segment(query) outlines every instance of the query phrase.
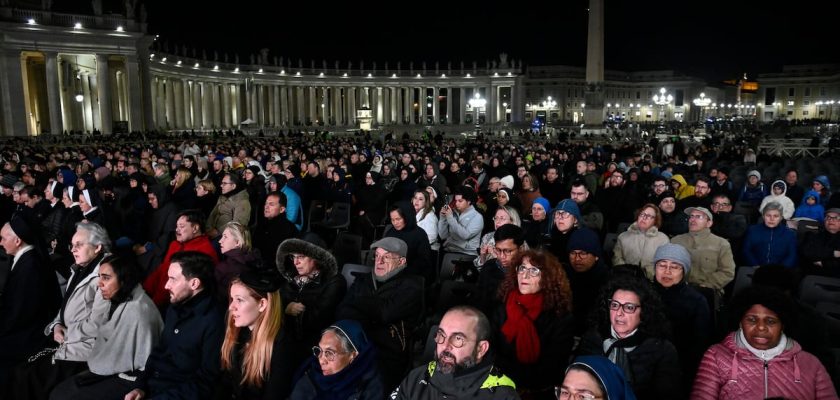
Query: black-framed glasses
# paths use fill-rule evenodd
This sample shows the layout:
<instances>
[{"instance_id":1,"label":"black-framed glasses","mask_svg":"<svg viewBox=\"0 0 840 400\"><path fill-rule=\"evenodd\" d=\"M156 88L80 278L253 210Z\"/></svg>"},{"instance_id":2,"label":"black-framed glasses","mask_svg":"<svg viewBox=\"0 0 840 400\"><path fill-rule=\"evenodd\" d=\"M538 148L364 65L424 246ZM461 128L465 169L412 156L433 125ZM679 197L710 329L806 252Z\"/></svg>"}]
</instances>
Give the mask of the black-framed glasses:
<instances>
[{"instance_id":1,"label":"black-framed glasses","mask_svg":"<svg viewBox=\"0 0 840 400\"><path fill-rule=\"evenodd\" d=\"M634 314L642 305L631 303L621 303L612 299L608 301L608 306L610 310L617 311L620 309L627 314Z\"/></svg>"},{"instance_id":2,"label":"black-framed glasses","mask_svg":"<svg viewBox=\"0 0 840 400\"><path fill-rule=\"evenodd\" d=\"M447 342L455 348L460 348L464 346L470 339L463 335L464 334L457 333L450 336L445 335L445 334L442 330L438 330L435 336L435 342L438 344L443 344Z\"/></svg>"},{"instance_id":3,"label":"black-framed glasses","mask_svg":"<svg viewBox=\"0 0 840 400\"><path fill-rule=\"evenodd\" d=\"M539 277L541 273L541 269L534 267L528 267L524 265L519 265L516 269L517 273L520 274L524 275L527 277Z\"/></svg>"},{"instance_id":4,"label":"black-framed glasses","mask_svg":"<svg viewBox=\"0 0 840 400\"><path fill-rule=\"evenodd\" d=\"M512 249L501 249L497 247L494 247L495 252L500 255L510 256L517 250L516 248Z\"/></svg>"},{"instance_id":5,"label":"black-framed glasses","mask_svg":"<svg viewBox=\"0 0 840 400\"><path fill-rule=\"evenodd\" d=\"M339 352L332 350L323 350L317 346L313 346L312 349L313 356L317 359L323 356L327 361L331 362L335 361L336 357L339 355L347 354L347 352Z\"/></svg>"}]
</instances>

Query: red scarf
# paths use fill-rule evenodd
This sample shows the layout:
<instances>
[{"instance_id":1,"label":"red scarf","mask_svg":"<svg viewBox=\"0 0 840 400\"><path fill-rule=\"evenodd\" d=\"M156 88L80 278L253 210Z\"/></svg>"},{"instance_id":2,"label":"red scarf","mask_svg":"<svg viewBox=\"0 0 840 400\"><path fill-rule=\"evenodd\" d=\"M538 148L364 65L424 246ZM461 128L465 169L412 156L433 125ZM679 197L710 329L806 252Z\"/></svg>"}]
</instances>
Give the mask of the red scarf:
<instances>
[{"instance_id":1,"label":"red scarf","mask_svg":"<svg viewBox=\"0 0 840 400\"><path fill-rule=\"evenodd\" d=\"M518 361L524 364L528 364L536 362L540 354L540 340L533 322L538 317L542 310L544 297L542 293L522 295L516 288L509 293L506 303L506 309L507 319L502 327L502 331L508 343L515 343L516 355Z\"/></svg>"}]
</instances>

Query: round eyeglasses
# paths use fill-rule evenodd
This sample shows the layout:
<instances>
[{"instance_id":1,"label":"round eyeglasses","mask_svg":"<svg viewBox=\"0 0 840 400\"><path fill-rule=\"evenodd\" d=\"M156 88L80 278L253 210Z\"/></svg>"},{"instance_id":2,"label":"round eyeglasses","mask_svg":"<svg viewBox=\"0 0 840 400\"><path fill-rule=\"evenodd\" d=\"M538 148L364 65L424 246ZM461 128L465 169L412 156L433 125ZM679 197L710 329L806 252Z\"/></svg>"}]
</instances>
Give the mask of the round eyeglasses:
<instances>
[{"instance_id":1,"label":"round eyeglasses","mask_svg":"<svg viewBox=\"0 0 840 400\"><path fill-rule=\"evenodd\" d=\"M634 314L642 306L637 304L631 303L621 303L617 301L613 300L609 300L608 305L609 309L617 312L620 308L624 313L629 314Z\"/></svg>"},{"instance_id":2,"label":"round eyeglasses","mask_svg":"<svg viewBox=\"0 0 840 400\"><path fill-rule=\"evenodd\" d=\"M337 352L333 350L323 350L317 346L313 346L312 349L313 356L319 359L322 355L327 361L331 362L335 361L335 360L338 355L347 354L347 352Z\"/></svg>"}]
</instances>

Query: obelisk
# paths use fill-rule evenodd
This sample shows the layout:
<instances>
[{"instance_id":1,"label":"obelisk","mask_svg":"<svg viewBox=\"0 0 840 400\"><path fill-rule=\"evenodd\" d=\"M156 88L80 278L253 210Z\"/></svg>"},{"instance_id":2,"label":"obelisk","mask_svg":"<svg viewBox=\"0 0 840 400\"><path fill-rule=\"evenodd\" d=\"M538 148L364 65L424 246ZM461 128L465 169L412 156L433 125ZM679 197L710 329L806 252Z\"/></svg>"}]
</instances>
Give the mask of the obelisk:
<instances>
[{"instance_id":1,"label":"obelisk","mask_svg":"<svg viewBox=\"0 0 840 400\"><path fill-rule=\"evenodd\" d=\"M604 0L589 0L589 7L586 73L586 89L585 93L584 122L587 128L603 128L604 117L603 113L604 99Z\"/></svg>"}]
</instances>

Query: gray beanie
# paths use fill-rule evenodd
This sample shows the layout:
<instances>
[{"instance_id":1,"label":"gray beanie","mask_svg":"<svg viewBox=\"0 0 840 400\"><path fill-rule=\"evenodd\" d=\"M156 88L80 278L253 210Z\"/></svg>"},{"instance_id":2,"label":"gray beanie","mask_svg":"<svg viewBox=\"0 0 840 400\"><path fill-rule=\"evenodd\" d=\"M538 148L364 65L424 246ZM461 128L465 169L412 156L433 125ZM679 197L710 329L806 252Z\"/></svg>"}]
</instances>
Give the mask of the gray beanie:
<instances>
[{"instance_id":1,"label":"gray beanie","mask_svg":"<svg viewBox=\"0 0 840 400\"><path fill-rule=\"evenodd\" d=\"M655 265L661 260L669 260L677 263L683 266L685 274L689 273L691 266L691 257L688 251L683 246L676 244L669 243L658 247L655 253L653 261Z\"/></svg>"}]
</instances>

